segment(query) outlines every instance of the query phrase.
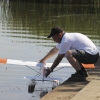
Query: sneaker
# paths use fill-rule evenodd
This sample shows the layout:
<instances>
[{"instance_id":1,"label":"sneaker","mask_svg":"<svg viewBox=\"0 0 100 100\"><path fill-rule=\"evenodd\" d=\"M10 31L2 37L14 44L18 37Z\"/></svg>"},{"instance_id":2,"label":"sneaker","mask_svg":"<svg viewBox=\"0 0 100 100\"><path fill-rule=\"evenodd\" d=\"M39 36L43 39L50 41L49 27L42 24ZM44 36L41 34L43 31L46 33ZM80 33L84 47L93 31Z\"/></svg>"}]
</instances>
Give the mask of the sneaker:
<instances>
[{"instance_id":1,"label":"sneaker","mask_svg":"<svg viewBox=\"0 0 100 100\"><path fill-rule=\"evenodd\" d=\"M89 75L87 71L85 71L83 72L86 77L90 76Z\"/></svg>"},{"instance_id":2,"label":"sneaker","mask_svg":"<svg viewBox=\"0 0 100 100\"><path fill-rule=\"evenodd\" d=\"M84 73L87 78L89 75L86 69L82 67L81 70L83 71L83 75Z\"/></svg>"},{"instance_id":3,"label":"sneaker","mask_svg":"<svg viewBox=\"0 0 100 100\"><path fill-rule=\"evenodd\" d=\"M78 73L74 73L76 74L72 74L70 78L68 78L68 81L86 81L86 77L85 74L82 75Z\"/></svg>"}]
</instances>

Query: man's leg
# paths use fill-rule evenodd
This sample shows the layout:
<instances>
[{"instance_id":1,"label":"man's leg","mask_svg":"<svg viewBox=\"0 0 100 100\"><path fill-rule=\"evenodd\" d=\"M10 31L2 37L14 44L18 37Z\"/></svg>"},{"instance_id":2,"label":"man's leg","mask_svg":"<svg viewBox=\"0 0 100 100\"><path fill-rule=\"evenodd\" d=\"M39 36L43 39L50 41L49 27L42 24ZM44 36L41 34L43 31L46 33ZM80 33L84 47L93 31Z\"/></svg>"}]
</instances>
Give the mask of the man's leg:
<instances>
[{"instance_id":1,"label":"man's leg","mask_svg":"<svg viewBox=\"0 0 100 100\"><path fill-rule=\"evenodd\" d=\"M81 63L86 64L93 64L97 62L99 58L99 53L98 53L94 55L88 53L83 50L68 50L65 55L65 56L69 62L75 69L77 73L70 75L72 76L68 79L74 81L74 80L77 81L84 81L88 75L87 71L85 69L82 65Z\"/></svg>"},{"instance_id":2,"label":"man's leg","mask_svg":"<svg viewBox=\"0 0 100 100\"><path fill-rule=\"evenodd\" d=\"M71 50L67 51L67 53L65 55L65 56L69 62L75 69L76 71L81 70L81 67L77 59L72 56L72 51Z\"/></svg>"},{"instance_id":3,"label":"man's leg","mask_svg":"<svg viewBox=\"0 0 100 100\"><path fill-rule=\"evenodd\" d=\"M76 73L71 75L71 77L67 80L72 81L86 81L86 78L88 75L85 69L79 61L74 57L73 56L73 52L74 51L70 50L66 52L68 53L65 54L65 56L69 62L74 68L76 71ZM77 54L77 56L81 56L80 53L78 55L77 52L74 53L76 57Z\"/></svg>"}]
</instances>

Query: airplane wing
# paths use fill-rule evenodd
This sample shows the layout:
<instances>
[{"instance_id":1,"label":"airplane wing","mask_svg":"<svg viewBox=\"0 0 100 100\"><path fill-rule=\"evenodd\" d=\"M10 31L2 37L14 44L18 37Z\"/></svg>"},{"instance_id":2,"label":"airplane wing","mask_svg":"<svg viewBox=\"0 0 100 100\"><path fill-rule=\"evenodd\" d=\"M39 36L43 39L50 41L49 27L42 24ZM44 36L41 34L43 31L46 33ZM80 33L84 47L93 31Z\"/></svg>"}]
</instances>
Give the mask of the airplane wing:
<instances>
[{"instance_id":1,"label":"airplane wing","mask_svg":"<svg viewBox=\"0 0 100 100\"><path fill-rule=\"evenodd\" d=\"M51 67L52 63L47 63L45 64L32 61L16 60L12 59L10 59L0 58L0 63L6 64L10 64L21 65L31 66L44 67ZM69 63L61 63L56 67L71 67L73 66ZM94 64L83 64L84 68L95 68Z\"/></svg>"},{"instance_id":2,"label":"airplane wing","mask_svg":"<svg viewBox=\"0 0 100 100\"><path fill-rule=\"evenodd\" d=\"M52 63L47 63L45 64L32 61L18 60L10 59L0 58L0 63L6 64L10 64L21 65L31 66L44 67L42 66L47 67L51 67ZM62 67L67 66L71 67L72 66L68 63L61 63L56 67Z\"/></svg>"},{"instance_id":3,"label":"airplane wing","mask_svg":"<svg viewBox=\"0 0 100 100\"><path fill-rule=\"evenodd\" d=\"M54 78L48 77L38 76L40 77L34 76L25 76L24 78L26 79L38 81L53 81L57 80L62 81L62 78Z\"/></svg>"}]
</instances>

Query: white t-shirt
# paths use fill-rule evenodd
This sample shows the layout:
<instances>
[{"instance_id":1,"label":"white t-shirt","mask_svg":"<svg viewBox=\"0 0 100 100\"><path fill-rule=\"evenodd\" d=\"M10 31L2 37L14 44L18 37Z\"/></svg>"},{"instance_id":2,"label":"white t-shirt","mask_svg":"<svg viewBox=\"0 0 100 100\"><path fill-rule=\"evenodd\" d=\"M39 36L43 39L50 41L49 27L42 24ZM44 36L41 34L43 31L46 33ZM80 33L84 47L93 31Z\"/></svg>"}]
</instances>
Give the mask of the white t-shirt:
<instances>
[{"instance_id":1,"label":"white t-shirt","mask_svg":"<svg viewBox=\"0 0 100 100\"><path fill-rule=\"evenodd\" d=\"M60 49L59 50L59 54L64 54L69 50L73 49L78 50L83 50L90 54L94 55L98 53L98 49L97 48L91 40L86 36L80 33L68 33L66 32L62 38L61 43L56 45L56 48Z\"/></svg>"}]
</instances>

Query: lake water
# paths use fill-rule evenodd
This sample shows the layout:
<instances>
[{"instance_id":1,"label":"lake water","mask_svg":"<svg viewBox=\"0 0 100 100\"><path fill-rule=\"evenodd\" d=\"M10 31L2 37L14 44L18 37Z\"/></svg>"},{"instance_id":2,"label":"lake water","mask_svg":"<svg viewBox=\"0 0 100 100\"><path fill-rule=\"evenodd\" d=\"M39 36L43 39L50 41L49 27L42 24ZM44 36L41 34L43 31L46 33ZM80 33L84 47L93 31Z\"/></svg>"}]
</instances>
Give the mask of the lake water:
<instances>
[{"instance_id":1,"label":"lake water","mask_svg":"<svg viewBox=\"0 0 100 100\"><path fill-rule=\"evenodd\" d=\"M100 51L100 21L100 9L99 5L74 5L46 4L41 4L29 2L24 2L12 1L6 0L8 1L1 0L0 3L0 58L4 58L20 60L33 61L39 61L41 58L45 56L50 49L55 46L56 42L55 44L51 39L47 39L48 34L49 34L52 27L57 26L61 26L65 31L70 32L80 32L86 35L95 43L99 50ZM0 64L0 100L6 100L10 99L11 100L38 100L40 99L40 95L42 91L46 90L50 91L51 89L51 84L50 82L44 83L46 82L38 82L36 88L35 93L29 94L28 92L28 88L29 80L26 80L22 77L29 75L37 75L35 74L37 73L30 69L25 66L15 65L8 65ZM68 78L74 71L74 69L72 68L64 68L52 74L52 75L56 77L60 77L64 80L60 82L62 82ZM56 56L49 60L47 61L52 63ZM64 58L62 62L66 62L68 61Z\"/></svg>"}]
</instances>

